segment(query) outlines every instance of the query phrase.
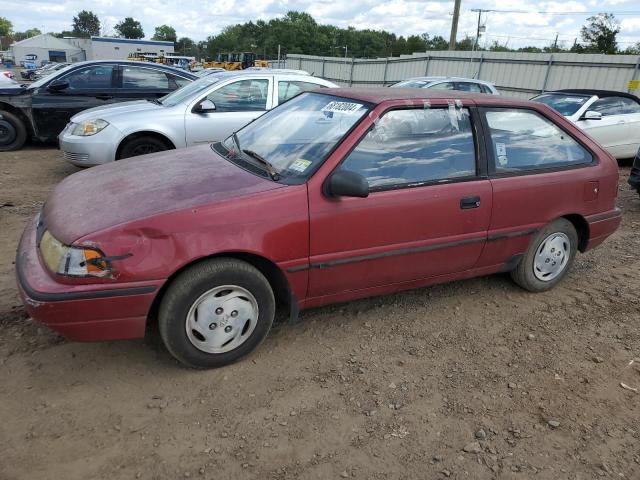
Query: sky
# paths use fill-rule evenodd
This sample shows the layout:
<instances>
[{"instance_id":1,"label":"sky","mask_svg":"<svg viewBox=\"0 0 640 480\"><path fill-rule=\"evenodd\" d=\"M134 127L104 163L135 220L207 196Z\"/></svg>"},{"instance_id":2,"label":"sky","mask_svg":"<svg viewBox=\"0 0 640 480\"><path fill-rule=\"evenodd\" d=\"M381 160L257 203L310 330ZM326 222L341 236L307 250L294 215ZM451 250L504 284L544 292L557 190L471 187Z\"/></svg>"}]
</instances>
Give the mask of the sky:
<instances>
[{"instance_id":1,"label":"sky","mask_svg":"<svg viewBox=\"0 0 640 480\"><path fill-rule=\"evenodd\" d=\"M70 30L73 16L82 9L90 9L99 16L106 34L114 34L113 26L125 17L131 16L141 22L147 39L153 36L155 26L166 24L173 26L179 37L187 36L199 41L218 33L226 26L258 19L267 20L284 15L289 9L310 13L320 23L328 23L343 27L383 29L405 36L424 33L449 37L454 1L374 0L148 0L141 2L134 0L103 0L91 3L90 8L84 0L1 0L0 15L11 20L17 32L36 27L44 32ZM542 46L549 45L558 34L559 45L570 46L588 17L597 12L612 12L620 20L621 30L618 36L619 46L623 49L640 41L640 2L636 0L576 0L539 2L528 0L462 0L458 39L466 35L475 36L478 15L470 9L507 10L512 13L492 12L482 14L482 23L486 25L486 32L480 44L496 40L511 47L530 45Z\"/></svg>"}]
</instances>

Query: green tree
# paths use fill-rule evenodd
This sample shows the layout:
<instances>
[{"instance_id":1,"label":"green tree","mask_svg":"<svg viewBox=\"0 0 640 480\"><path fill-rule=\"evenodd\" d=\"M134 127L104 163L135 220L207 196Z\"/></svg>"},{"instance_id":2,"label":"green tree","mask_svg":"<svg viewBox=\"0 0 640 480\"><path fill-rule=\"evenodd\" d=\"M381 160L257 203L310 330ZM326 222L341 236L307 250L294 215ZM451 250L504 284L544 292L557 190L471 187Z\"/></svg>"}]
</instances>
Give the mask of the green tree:
<instances>
[{"instance_id":1,"label":"green tree","mask_svg":"<svg viewBox=\"0 0 640 480\"><path fill-rule=\"evenodd\" d=\"M195 46L195 42L191 38L187 37L182 37L176 41L175 51L183 55L191 55L191 52L193 52Z\"/></svg>"},{"instance_id":2,"label":"green tree","mask_svg":"<svg viewBox=\"0 0 640 480\"><path fill-rule=\"evenodd\" d=\"M163 41L167 41L176 42L177 38L176 32L174 28L168 25L162 25L155 28L155 32L152 38L154 40Z\"/></svg>"},{"instance_id":3,"label":"green tree","mask_svg":"<svg viewBox=\"0 0 640 480\"><path fill-rule=\"evenodd\" d=\"M144 37L144 32L141 23L131 17L127 17L122 21L114 26L114 30L118 33L119 37L130 39L139 39Z\"/></svg>"},{"instance_id":4,"label":"green tree","mask_svg":"<svg viewBox=\"0 0 640 480\"><path fill-rule=\"evenodd\" d=\"M600 14L587 18L588 23L581 28L581 38L586 44L586 51L609 54L614 54L618 52L616 37L620 30L620 26L613 14L609 13L598 13Z\"/></svg>"},{"instance_id":5,"label":"green tree","mask_svg":"<svg viewBox=\"0 0 640 480\"><path fill-rule=\"evenodd\" d=\"M625 54L634 55L640 55L640 41L633 46L629 46L623 53Z\"/></svg>"},{"instance_id":6,"label":"green tree","mask_svg":"<svg viewBox=\"0 0 640 480\"><path fill-rule=\"evenodd\" d=\"M29 29L24 32L15 32L12 36L13 41L15 42L23 40L34 36L39 35L42 33L38 28L33 28Z\"/></svg>"},{"instance_id":7,"label":"green tree","mask_svg":"<svg viewBox=\"0 0 640 480\"><path fill-rule=\"evenodd\" d=\"M92 36L100 36L100 21L94 13L90 11L83 10L73 17L73 28L72 30L74 35L83 38L89 38Z\"/></svg>"},{"instance_id":8,"label":"green tree","mask_svg":"<svg viewBox=\"0 0 640 480\"><path fill-rule=\"evenodd\" d=\"M11 35L13 27L12 22L8 20L8 19L4 17L0 17L0 36L7 36Z\"/></svg>"}]
</instances>

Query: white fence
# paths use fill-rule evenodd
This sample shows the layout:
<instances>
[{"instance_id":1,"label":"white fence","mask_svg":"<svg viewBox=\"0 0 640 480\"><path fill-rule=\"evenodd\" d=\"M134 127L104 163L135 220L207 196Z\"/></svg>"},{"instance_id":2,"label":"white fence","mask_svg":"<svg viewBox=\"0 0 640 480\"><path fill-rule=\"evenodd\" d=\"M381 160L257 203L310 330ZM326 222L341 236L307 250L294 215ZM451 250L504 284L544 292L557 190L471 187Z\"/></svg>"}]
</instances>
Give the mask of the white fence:
<instances>
[{"instance_id":1,"label":"white fence","mask_svg":"<svg viewBox=\"0 0 640 480\"><path fill-rule=\"evenodd\" d=\"M424 53L377 59L358 59L290 54L282 66L291 69L300 69L342 85L360 87L389 85L411 77L424 76L456 76L482 79L492 82L505 94L526 99L539 92L567 88L588 88L627 91L629 81L640 78L640 56L566 53L545 54L506 52L433 51Z\"/></svg>"}]
</instances>

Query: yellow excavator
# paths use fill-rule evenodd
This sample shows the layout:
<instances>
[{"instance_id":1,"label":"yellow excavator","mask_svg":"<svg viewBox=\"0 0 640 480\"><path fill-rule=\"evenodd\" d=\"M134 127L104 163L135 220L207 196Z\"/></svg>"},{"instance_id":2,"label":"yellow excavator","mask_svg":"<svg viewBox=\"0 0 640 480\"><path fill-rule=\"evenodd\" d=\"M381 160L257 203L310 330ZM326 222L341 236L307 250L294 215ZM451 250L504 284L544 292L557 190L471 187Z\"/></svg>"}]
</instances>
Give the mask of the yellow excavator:
<instances>
[{"instance_id":1,"label":"yellow excavator","mask_svg":"<svg viewBox=\"0 0 640 480\"><path fill-rule=\"evenodd\" d=\"M230 71L237 70L241 70L253 67L268 67L268 62L265 60L257 60L255 52L233 52L231 53L221 53L216 57L215 61L207 62L203 64L204 68L223 68Z\"/></svg>"}]
</instances>

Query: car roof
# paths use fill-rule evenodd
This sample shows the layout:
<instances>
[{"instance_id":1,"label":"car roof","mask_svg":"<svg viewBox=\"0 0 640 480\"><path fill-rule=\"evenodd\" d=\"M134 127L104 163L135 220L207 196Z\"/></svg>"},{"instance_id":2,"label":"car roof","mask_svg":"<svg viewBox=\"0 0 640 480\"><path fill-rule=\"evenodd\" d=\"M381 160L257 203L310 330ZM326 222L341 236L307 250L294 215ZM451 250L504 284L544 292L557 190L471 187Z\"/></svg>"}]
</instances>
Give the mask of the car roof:
<instances>
[{"instance_id":1,"label":"car roof","mask_svg":"<svg viewBox=\"0 0 640 480\"><path fill-rule=\"evenodd\" d=\"M238 77L252 77L257 76L272 75L304 77L321 78L319 77L314 77L310 74L306 73L293 73L289 71L280 71L276 69L269 69L266 68L258 70L244 70L234 71L214 72L207 76L215 77L223 79Z\"/></svg>"},{"instance_id":2,"label":"car roof","mask_svg":"<svg viewBox=\"0 0 640 480\"><path fill-rule=\"evenodd\" d=\"M548 94L563 93L598 96L599 98L603 98L616 96L621 97L626 97L632 99L640 104L640 98L632 94L625 92L614 91L610 90L590 89L562 89L560 90L545 92L543 92Z\"/></svg>"},{"instance_id":3,"label":"car roof","mask_svg":"<svg viewBox=\"0 0 640 480\"><path fill-rule=\"evenodd\" d=\"M444 81L461 81L478 83L492 85L492 83L484 80L468 78L463 77L445 76L423 76L419 77L412 77L402 81L425 81L429 82Z\"/></svg>"},{"instance_id":4,"label":"car roof","mask_svg":"<svg viewBox=\"0 0 640 480\"><path fill-rule=\"evenodd\" d=\"M341 88L326 90L327 91L319 90L312 92L352 99L374 104L378 104L387 101L400 100L443 99L447 100L464 99L470 100L478 104L493 105L521 106L540 105L540 103L501 96L479 93L472 93L454 90L444 90L405 88L374 87L376 88Z\"/></svg>"},{"instance_id":5,"label":"car roof","mask_svg":"<svg viewBox=\"0 0 640 480\"><path fill-rule=\"evenodd\" d=\"M151 62L123 60L91 60L89 61L85 61L73 63L72 65L79 66L105 64L132 65L144 67L152 67L183 75L196 80L197 76L190 72L185 70L162 64Z\"/></svg>"}]
</instances>

